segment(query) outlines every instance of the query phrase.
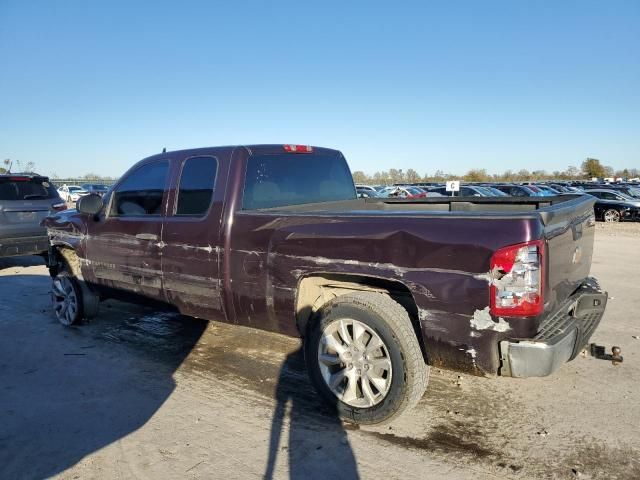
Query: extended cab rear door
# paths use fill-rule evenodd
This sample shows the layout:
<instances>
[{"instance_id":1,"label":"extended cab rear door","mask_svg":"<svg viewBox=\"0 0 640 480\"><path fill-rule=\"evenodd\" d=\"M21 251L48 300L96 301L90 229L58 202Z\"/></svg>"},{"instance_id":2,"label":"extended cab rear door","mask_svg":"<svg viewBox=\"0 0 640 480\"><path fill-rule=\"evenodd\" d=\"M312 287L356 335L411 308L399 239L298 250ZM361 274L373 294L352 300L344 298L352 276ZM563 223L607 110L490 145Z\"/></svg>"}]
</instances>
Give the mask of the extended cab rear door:
<instances>
[{"instance_id":1,"label":"extended cab rear door","mask_svg":"<svg viewBox=\"0 0 640 480\"><path fill-rule=\"evenodd\" d=\"M221 172L221 165L228 165L215 155L196 155L177 159L171 176L176 179L162 233L162 265L165 297L167 302L179 308L182 313L205 318L214 319L222 314L220 281L219 280L219 256L221 249L220 230L225 188L226 172Z\"/></svg>"}]
</instances>

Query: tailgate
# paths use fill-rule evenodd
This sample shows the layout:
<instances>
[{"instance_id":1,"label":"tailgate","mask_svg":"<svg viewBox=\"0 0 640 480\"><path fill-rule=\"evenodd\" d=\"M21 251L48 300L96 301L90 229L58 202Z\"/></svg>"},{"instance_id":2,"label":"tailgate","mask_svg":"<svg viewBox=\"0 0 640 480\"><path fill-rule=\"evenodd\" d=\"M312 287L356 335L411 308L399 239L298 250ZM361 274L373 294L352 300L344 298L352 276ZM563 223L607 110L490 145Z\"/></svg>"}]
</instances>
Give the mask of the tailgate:
<instances>
[{"instance_id":1,"label":"tailgate","mask_svg":"<svg viewBox=\"0 0 640 480\"><path fill-rule=\"evenodd\" d=\"M545 217L545 236L547 240L548 273L547 280L546 296L552 309L571 295L589 275L592 258L595 229L595 218L593 208L595 201L591 196L585 195L559 205Z\"/></svg>"}]
</instances>

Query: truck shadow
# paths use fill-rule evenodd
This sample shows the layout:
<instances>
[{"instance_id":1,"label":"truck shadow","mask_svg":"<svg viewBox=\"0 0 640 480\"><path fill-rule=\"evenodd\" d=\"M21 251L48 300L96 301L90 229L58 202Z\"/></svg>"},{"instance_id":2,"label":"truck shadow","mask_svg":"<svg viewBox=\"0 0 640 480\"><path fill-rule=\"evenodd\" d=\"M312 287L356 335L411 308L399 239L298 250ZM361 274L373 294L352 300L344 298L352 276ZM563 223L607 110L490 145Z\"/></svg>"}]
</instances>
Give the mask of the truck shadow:
<instances>
[{"instance_id":1,"label":"truck shadow","mask_svg":"<svg viewBox=\"0 0 640 480\"><path fill-rule=\"evenodd\" d=\"M29 256L3 257L0 258L0 271L13 267L28 267L33 266L44 265L45 261L42 256L34 255Z\"/></svg>"},{"instance_id":2,"label":"truck shadow","mask_svg":"<svg viewBox=\"0 0 640 480\"><path fill-rule=\"evenodd\" d=\"M272 420L267 467L264 476L265 480L274 478L278 454L285 451L288 456L289 476L292 479L338 478L347 480L359 478L356 461L341 421L338 416L335 405L322 405L318 415L316 402L310 402L306 395L301 394L301 387L306 383L298 381L305 367L302 348L288 354L280 370L275 391L276 403ZM289 409L288 446L280 446L283 432L287 429L285 420L287 411Z\"/></svg>"},{"instance_id":3,"label":"truck shadow","mask_svg":"<svg viewBox=\"0 0 640 480\"><path fill-rule=\"evenodd\" d=\"M40 274L7 273L0 277L0 289L4 294L0 302L0 477L4 479L31 479L48 478L62 473L91 455L91 463L100 462L95 453L135 432L146 424L175 391L174 373L180 368L195 368L199 358L213 357L202 366L211 374L224 379L223 370L252 381L248 371L278 379L275 388L276 405L273 416L265 478L282 478L281 471L288 466L290 478L358 478L356 462L344 429L333 408L322 404L309 384L301 350L289 352L284 363L252 364L257 360L249 356L236 356L217 348L235 338L238 345L246 346L251 333L231 326L212 326L206 321L134 305L110 301L102 304L100 315L95 321L76 327L62 327L50 312L50 277ZM41 264L40 260L27 257L9 261L10 266L22 267ZM273 399L274 383L255 381L251 385L264 385Z\"/></svg>"},{"instance_id":4,"label":"truck shadow","mask_svg":"<svg viewBox=\"0 0 640 480\"><path fill-rule=\"evenodd\" d=\"M0 291L6 292L0 302L0 477L4 479L32 479L49 478L67 470L89 455L131 434L147 423L175 390L174 373L192 350L206 328L208 322L172 314L158 314L142 307L133 306L105 308L96 323L70 328L61 327L49 312L49 277L44 275L12 275L0 276ZM116 343L120 342L143 347L140 355L126 351ZM24 291L31 291L26 299Z\"/></svg>"}]
</instances>

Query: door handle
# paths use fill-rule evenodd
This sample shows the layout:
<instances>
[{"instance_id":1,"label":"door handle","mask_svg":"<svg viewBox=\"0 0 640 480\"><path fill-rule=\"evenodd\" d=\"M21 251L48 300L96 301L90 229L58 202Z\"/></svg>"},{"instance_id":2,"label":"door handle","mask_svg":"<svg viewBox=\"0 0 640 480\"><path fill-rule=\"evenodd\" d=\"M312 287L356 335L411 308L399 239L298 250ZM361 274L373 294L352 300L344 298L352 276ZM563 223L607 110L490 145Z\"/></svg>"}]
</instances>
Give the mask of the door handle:
<instances>
[{"instance_id":1,"label":"door handle","mask_svg":"<svg viewBox=\"0 0 640 480\"><path fill-rule=\"evenodd\" d=\"M135 235L136 238L142 240L153 241L157 241L158 239L158 235L154 234L145 233L141 233Z\"/></svg>"}]
</instances>

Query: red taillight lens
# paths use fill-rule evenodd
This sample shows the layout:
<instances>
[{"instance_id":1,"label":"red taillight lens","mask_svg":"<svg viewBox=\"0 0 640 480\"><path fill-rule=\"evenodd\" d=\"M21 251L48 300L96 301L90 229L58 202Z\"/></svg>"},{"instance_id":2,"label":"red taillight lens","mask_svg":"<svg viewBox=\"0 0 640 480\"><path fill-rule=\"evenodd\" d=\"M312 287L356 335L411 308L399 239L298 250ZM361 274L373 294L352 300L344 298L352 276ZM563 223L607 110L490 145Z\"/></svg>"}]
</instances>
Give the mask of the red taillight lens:
<instances>
[{"instance_id":1,"label":"red taillight lens","mask_svg":"<svg viewBox=\"0 0 640 480\"><path fill-rule=\"evenodd\" d=\"M539 240L505 247L497 250L492 257L491 262L490 310L492 315L499 316L534 316L540 314L544 308L543 291L545 242Z\"/></svg>"},{"instance_id":2,"label":"red taillight lens","mask_svg":"<svg viewBox=\"0 0 640 480\"><path fill-rule=\"evenodd\" d=\"M65 202L60 202L62 203L57 203L52 205L52 209L55 211L62 211L67 209L67 206Z\"/></svg>"},{"instance_id":3,"label":"red taillight lens","mask_svg":"<svg viewBox=\"0 0 640 480\"><path fill-rule=\"evenodd\" d=\"M313 151L312 147L310 146L298 145L285 145L283 146L285 151L291 153L312 153Z\"/></svg>"}]
</instances>

